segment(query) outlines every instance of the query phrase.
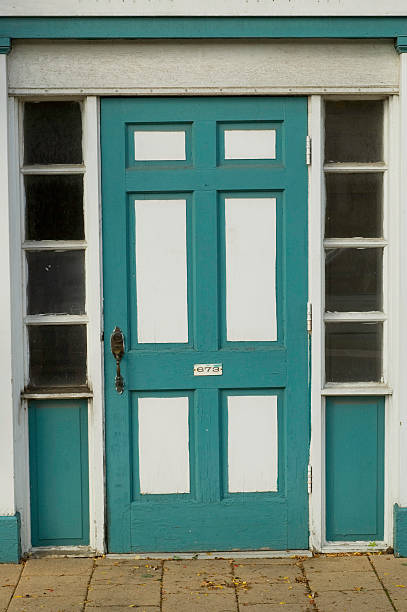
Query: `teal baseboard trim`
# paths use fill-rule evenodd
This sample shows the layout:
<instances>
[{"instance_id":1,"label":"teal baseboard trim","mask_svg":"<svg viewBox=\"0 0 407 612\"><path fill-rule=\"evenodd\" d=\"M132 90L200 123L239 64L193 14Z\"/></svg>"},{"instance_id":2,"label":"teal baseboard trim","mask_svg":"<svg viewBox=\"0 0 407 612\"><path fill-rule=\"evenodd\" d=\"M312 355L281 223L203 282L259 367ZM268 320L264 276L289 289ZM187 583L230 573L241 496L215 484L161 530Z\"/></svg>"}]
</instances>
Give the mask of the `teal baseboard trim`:
<instances>
[{"instance_id":1,"label":"teal baseboard trim","mask_svg":"<svg viewBox=\"0 0 407 612\"><path fill-rule=\"evenodd\" d=\"M406 35L402 35L397 37L395 45L396 49L399 54L407 52L407 37Z\"/></svg>"},{"instance_id":2,"label":"teal baseboard trim","mask_svg":"<svg viewBox=\"0 0 407 612\"><path fill-rule=\"evenodd\" d=\"M10 38L8 38L0 37L0 54L7 54L10 52L11 48L11 42Z\"/></svg>"},{"instance_id":3,"label":"teal baseboard trim","mask_svg":"<svg viewBox=\"0 0 407 612\"><path fill-rule=\"evenodd\" d=\"M394 552L395 556L400 557L407 557L407 507L400 507L397 503L394 506Z\"/></svg>"},{"instance_id":4,"label":"teal baseboard trim","mask_svg":"<svg viewBox=\"0 0 407 612\"><path fill-rule=\"evenodd\" d=\"M173 38L177 39L200 38L331 38L389 38L393 39L407 34L407 17L1 17L0 22L0 36L13 38L40 39L48 38L63 39L117 39L121 38L134 39Z\"/></svg>"},{"instance_id":5,"label":"teal baseboard trim","mask_svg":"<svg viewBox=\"0 0 407 612\"><path fill-rule=\"evenodd\" d=\"M20 518L18 512L16 515L10 516L0 516L0 563L18 563L21 555L20 540Z\"/></svg>"}]
</instances>

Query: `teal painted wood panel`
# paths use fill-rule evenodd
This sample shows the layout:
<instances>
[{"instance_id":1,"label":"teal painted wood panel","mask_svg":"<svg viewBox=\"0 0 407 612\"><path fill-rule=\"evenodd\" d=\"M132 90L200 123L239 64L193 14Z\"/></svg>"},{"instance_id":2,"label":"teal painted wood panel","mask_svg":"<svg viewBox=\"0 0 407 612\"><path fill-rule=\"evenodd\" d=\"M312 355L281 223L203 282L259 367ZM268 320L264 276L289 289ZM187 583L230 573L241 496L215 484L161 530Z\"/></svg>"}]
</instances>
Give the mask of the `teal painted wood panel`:
<instances>
[{"instance_id":1,"label":"teal painted wood panel","mask_svg":"<svg viewBox=\"0 0 407 612\"><path fill-rule=\"evenodd\" d=\"M326 400L326 540L331 541L374 541L383 539L384 523L384 397L361 397L337 398L333 397Z\"/></svg>"},{"instance_id":2,"label":"teal painted wood panel","mask_svg":"<svg viewBox=\"0 0 407 612\"><path fill-rule=\"evenodd\" d=\"M85 545L89 543L89 502L87 404L87 400L32 400L29 404L30 481L31 503L31 529L33 546L68 545Z\"/></svg>"},{"instance_id":3,"label":"teal painted wood panel","mask_svg":"<svg viewBox=\"0 0 407 612\"><path fill-rule=\"evenodd\" d=\"M305 163L305 139L307 131L307 102L305 98L227 98L103 99L101 105L102 180L104 267L105 363L108 544L110 552L270 548L275 549L308 548L308 501L306 483L309 437L308 338L306 331L307 269L307 169ZM187 233L189 341L185 343L141 344L137 338L137 299L134 200L161 198L178 197L187 200ZM278 341L225 341L225 289L224 198L229 197L275 197L277 226L276 265ZM227 495L225 441L224 398L239 391L243 394L275 394L279 396L279 491ZM169 397L178 395L190 398L190 494L140 494L139 481L137 397ZM278 127L277 160L224 161L221 141L225 126L265 125L269 121ZM130 131L152 125L165 130L187 125L187 154L185 162L134 162L134 140ZM121 396L114 389L115 365L109 347L109 331L117 324L124 332L127 347L121 366L126 388ZM215 377L193 377L194 363L223 363L224 375Z\"/></svg>"},{"instance_id":4,"label":"teal painted wood panel","mask_svg":"<svg viewBox=\"0 0 407 612\"><path fill-rule=\"evenodd\" d=\"M20 530L20 517L18 513L12 516L0 516L0 563L18 563L21 555Z\"/></svg>"},{"instance_id":5,"label":"teal painted wood panel","mask_svg":"<svg viewBox=\"0 0 407 612\"><path fill-rule=\"evenodd\" d=\"M394 550L395 556L400 557L407 557L407 508L399 506L398 504L394 504L393 517L394 515Z\"/></svg>"},{"instance_id":6,"label":"teal painted wood panel","mask_svg":"<svg viewBox=\"0 0 407 612\"><path fill-rule=\"evenodd\" d=\"M373 17L362 17L204 17L46 17L0 17L0 30L3 36L14 38L97 39L126 38L131 39L164 38L322 38L392 38L407 33L407 17Z\"/></svg>"}]
</instances>

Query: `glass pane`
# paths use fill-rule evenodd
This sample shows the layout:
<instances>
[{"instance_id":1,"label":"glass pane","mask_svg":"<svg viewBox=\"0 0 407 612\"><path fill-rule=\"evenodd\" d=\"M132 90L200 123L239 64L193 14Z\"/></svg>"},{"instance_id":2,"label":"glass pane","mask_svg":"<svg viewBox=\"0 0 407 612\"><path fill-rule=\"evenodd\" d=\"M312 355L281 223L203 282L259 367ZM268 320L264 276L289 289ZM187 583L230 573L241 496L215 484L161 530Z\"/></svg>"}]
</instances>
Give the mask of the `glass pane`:
<instances>
[{"instance_id":1,"label":"glass pane","mask_svg":"<svg viewBox=\"0 0 407 612\"><path fill-rule=\"evenodd\" d=\"M383 193L383 175L379 173L326 173L325 177L326 183L326 204L325 237L383 237L383 215L382 211Z\"/></svg>"},{"instance_id":2,"label":"glass pane","mask_svg":"<svg viewBox=\"0 0 407 612\"><path fill-rule=\"evenodd\" d=\"M24 106L24 164L75 164L82 163L82 125L80 104L76 102L27 102Z\"/></svg>"},{"instance_id":3,"label":"glass pane","mask_svg":"<svg viewBox=\"0 0 407 612\"><path fill-rule=\"evenodd\" d=\"M29 342L29 378L31 387L72 387L86 384L86 325L41 325L41 326L28 326Z\"/></svg>"},{"instance_id":4,"label":"glass pane","mask_svg":"<svg viewBox=\"0 0 407 612\"><path fill-rule=\"evenodd\" d=\"M326 323L326 382L380 382L382 374L382 323Z\"/></svg>"},{"instance_id":5,"label":"glass pane","mask_svg":"<svg viewBox=\"0 0 407 612\"><path fill-rule=\"evenodd\" d=\"M63 252L53 251L44 251L40 252L27 252L28 280L27 297L28 301L27 314L34 314L61 313L66 314L83 314L85 310L85 284L84 251L67 251Z\"/></svg>"},{"instance_id":6,"label":"glass pane","mask_svg":"<svg viewBox=\"0 0 407 612\"><path fill-rule=\"evenodd\" d=\"M382 309L382 265L383 249L369 248L338 248L326 250L325 269L326 311L373 311Z\"/></svg>"},{"instance_id":7,"label":"glass pane","mask_svg":"<svg viewBox=\"0 0 407 612\"><path fill-rule=\"evenodd\" d=\"M24 177L26 197L26 240L79 240L84 239L83 200L83 175L28 175Z\"/></svg>"},{"instance_id":8,"label":"glass pane","mask_svg":"<svg viewBox=\"0 0 407 612\"><path fill-rule=\"evenodd\" d=\"M377 162L383 160L383 138L382 134L383 118L383 103L379 101L336 101L326 102L325 109L325 162Z\"/></svg>"}]
</instances>

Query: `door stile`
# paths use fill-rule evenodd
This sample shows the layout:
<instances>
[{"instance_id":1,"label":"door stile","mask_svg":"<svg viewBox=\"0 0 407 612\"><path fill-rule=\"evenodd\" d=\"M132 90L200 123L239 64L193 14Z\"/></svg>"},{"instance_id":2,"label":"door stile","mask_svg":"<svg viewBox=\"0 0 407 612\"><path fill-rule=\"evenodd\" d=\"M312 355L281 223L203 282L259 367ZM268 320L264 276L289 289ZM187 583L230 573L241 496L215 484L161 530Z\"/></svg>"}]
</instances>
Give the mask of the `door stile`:
<instances>
[{"instance_id":1,"label":"door stile","mask_svg":"<svg viewBox=\"0 0 407 612\"><path fill-rule=\"evenodd\" d=\"M194 407L197 414L197 445L196 443L197 455L196 460L198 487L197 485L198 496L197 500L202 503L207 503L220 502L221 498L221 475L220 450L220 404L219 389L215 388L211 389L198 389L194 392L195 398Z\"/></svg>"},{"instance_id":2,"label":"door stile","mask_svg":"<svg viewBox=\"0 0 407 612\"><path fill-rule=\"evenodd\" d=\"M197 191L194 196L193 233L194 257L194 296L195 314L194 318L195 328L195 339L194 346L197 351L216 351L219 346L219 307L218 284L218 232L217 195L215 190L209 191Z\"/></svg>"}]
</instances>

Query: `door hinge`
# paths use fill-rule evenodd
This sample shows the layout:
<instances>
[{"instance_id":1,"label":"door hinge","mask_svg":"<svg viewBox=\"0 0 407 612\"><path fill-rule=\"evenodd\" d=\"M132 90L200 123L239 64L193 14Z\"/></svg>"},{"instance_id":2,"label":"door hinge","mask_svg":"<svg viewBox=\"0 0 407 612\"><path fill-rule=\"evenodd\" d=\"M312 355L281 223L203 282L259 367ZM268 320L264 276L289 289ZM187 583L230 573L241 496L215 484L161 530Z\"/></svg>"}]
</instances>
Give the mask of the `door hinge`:
<instances>
[{"instance_id":1,"label":"door hinge","mask_svg":"<svg viewBox=\"0 0 407 612\"><path fill-rule=\"evenodd\" d=\"M311 165L312 153L312 146L311 137L308 135L307 134L306 141L306 165Z\"/></svg>"},{"instance_id":2,"label":"door hinge","mask_svg":"<svg viewBox=\"0 0 407 612\"><path fill-rule=\"evenodd\" d=\"M312 468L311 464L308 464L308 473L307 482L308 494L311 494L312 492Z\"/></svg>"},{"instance_id":3,"label":"door hinge","mask_svg":"<svg viewBox=\"0 0 407 612\"><path fill-rule=\"evenodd\" d=\"M309 301L307 304L307 331L311 336L312 332L312 305Z\"/></svg>"}]
</instances>

